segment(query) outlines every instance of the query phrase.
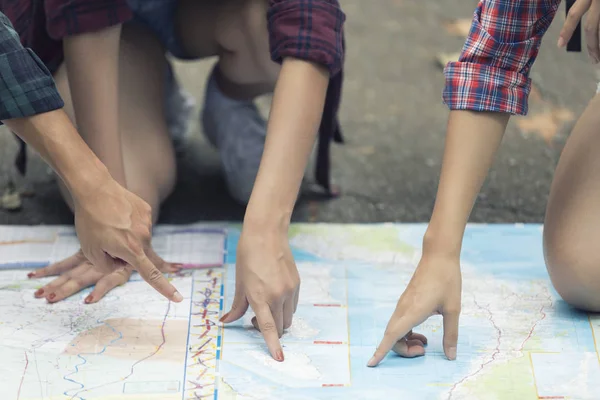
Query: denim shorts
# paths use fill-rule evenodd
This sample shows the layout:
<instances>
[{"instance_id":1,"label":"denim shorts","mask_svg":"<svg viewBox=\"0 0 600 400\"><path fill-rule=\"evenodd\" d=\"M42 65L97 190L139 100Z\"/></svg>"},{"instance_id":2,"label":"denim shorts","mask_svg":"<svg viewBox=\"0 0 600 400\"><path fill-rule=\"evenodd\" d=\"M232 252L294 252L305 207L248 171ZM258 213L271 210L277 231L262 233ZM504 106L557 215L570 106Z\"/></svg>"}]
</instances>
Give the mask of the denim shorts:
<instances>
[{"instance_id":1,"label":"denim shorts","mask_svg":"<svg viewBox=\"0 0 600 400\"><path fill-rule=\"evenodd\" d=\"M189 59L182 47L175 28L175 11L177 4L177 0L127 0L129 6L132 10L134 15L134 21L147 27L154 32L170 54L181 59Z\"/></svg>"}]
</instances>

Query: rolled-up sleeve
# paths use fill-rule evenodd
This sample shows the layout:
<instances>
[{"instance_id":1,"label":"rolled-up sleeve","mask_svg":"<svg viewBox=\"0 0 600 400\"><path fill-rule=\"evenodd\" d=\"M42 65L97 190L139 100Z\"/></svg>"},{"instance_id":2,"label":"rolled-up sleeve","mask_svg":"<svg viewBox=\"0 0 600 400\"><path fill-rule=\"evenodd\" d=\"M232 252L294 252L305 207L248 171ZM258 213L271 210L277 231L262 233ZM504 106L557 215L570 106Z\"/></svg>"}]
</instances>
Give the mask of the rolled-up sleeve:
<instances>
[{"instance_id":1,"label":"rolled-up sleeve","mask_svg":"<svg viewBox=\"0 0 600 400\"><path fill-rule=\"evenodd\" d=\"M550 25L560 4L560 0L481 0L475 11L469 35L457 62L450 62L444 70L446 82L443 94L444 103L452 110L493 111L521 115L525 115L528 110L528 98L531 87L530 70L537 56L543 36Z\"/></svg>"},{"instance_id":2,"label":"rolled-up sleeve","mask_svg":"<svg viewBox=\"0 0 600 400\"><path fill-rule=\"evenodd\" d=\"M47 0L44 2L47 19L47 28L49 36L55 40L60 40L67 36L87 33L97 31L126 22L134 16L126 0Z\"/></svg>"},{"instance_id":3,"label":"rolled-up sleeve","mask_svg":"<svg viewBox=\"0 0 600 400\"><path fill-rule=\"evenodd\" d=\"M61 108L65 105L56 89L54 81L50 73L34 52L22 46L18 36L9 20L4 14L0 13L0 121L15 118L27 117Z\"/></svg>"},{"instance_id":4,"label":"rolled-up sleeve","mask_svg":"<svg viewBox=\"0 0 600 400\"><path fill-rule=\"evenodd\" d=\"M327 67L331 75L337 74L342 67L344 58L343 31L345 16L337 0L269 0L268 22L271 56L273 61L281 63L285 57L297 58L317 63Z\"/></svg>"}]
</instances>

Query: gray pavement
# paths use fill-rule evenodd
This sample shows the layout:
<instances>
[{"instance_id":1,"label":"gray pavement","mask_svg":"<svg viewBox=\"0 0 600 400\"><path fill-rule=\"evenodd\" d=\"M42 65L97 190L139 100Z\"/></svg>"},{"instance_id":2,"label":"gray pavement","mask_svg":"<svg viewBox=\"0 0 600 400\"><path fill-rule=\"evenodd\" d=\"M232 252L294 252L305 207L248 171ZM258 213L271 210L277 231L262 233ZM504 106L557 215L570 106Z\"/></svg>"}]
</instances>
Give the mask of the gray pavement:
<instances>
[{"instance_id":1,"label":"gray pavement","mask_svg":"<svg viewBox=\"0 0 600 400\"><path fill-rule=\"evenodd\" d=\"M334 179L341 186L343 195L339 199L325 201L305 190L294 215L296 221L357 222L399 221L404 222L427 221L432 208L438 179L448 111L441 101L441 93L444 83L443 74L435 60L437 53L459 51L464 41L463 37L450 34L444 25L452 18L471 18L476 1L341 0L347 15L347 75L341 116L347 144L334 147ZM564 13L563 7L547 35L532 75L536 89L528 118L514 118L511 122L501 150L474 210L471 221L480 222L541 222L554 168L565 140L574 122L572 118L580 114L596 88L596 73L586 54L567 53L555 47ZM162 210L161 223L183 223L204 220L241 220L244 210L228 197L220 170L218 156L203 139L194 120L191 154L180 162L178 187ZM0 211L0 224L43 224L72 223L72 216L61 199L52 174L38 158L32 156L26 184L34 190L36 196L25 199L23 210L13 213ZM202 101L204 82L213 60L197 63L177 63L177 70L186 88ZM4 187L9 175L16 175L12 168L15 146L11 137L4 130L0 136L0 187ZM267 109L269 99L260 99L263 109ZM312 180L312 169L306 177Z\"/></svg>"}]
</instances>

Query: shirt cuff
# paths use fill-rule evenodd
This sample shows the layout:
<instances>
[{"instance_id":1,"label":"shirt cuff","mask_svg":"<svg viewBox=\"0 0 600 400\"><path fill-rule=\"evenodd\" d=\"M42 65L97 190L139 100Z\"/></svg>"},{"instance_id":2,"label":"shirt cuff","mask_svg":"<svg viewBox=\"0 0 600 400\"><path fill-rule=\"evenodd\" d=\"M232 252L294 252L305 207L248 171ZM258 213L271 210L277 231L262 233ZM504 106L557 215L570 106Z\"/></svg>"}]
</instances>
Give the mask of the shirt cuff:
<instances>
[{"instance_id":1,"label":"shirt cuff","mask_svg":"<svg viewBox=\"0 0 600 400\"><path fill-rule=\"evenodd\" d=\"M20 49L15 51L0 55L0 71L2 71L2 80L3 84L0 88L0 120L28 117L62 108L64 104L57 90L53 79L46 67L30 49Z\"/></svg>"},{"instance_id":2,"label":"shirt cuff","mask_svg":"<svg viewBox=\"0 0 600 400\"><path fill-rule=\"evenodd\" d=\"M270 5L268 13L268 23L271 57L274 62L281 63L285 57L292 57L320 64L327 67L331 76L337 74L342 68L344 57L343 32L343 25L345 21L345 15L341 9L337 0L270 0Z\"/></svg>"},{"instance_id":3,"label":"shirt cuff","mask_svg":"<svg viewBox=\"0 0 600 400\"><path fill-rule=\"evenodd\" d=\"M113 26L122 24L132 19L133 14L126 0L106 0L101 2L85 0L46 0L47 20L47 30L50 37L55 40L61 40L65 37L80 34L94 32Z\"/></svg>"},{"instance_id":4,"label":"shirt cuff","mask_svg":"<svg viewBox=\"0 0 600 400\"><path fill-rule=\"evenodd\" d=\"M466 62L450 62L444 70L446 82L443 94L443 102L452 110L466 110L500 112L518 115L526 115L528 111L528 98L531 88L531 80L525 74L496 67Z\"/></svg>"}]
</instances>

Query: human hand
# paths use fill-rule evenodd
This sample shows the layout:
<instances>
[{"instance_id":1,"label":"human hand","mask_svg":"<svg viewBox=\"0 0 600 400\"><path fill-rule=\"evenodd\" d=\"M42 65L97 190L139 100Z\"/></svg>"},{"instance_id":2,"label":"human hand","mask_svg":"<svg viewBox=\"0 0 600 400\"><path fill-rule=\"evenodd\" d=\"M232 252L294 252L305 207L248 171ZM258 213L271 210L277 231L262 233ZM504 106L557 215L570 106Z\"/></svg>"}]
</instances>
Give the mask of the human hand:
<instances>
[{"instance_id":1,"label":"human hand","mask_svg":"<svg viewBox=\"0 0 600 400\"><path fill-rule=\"evenodd\" d=\"M156 262L159 258L151 247L151 235L152 223L150 206L141 199L121 186L114 179L110 178L98 183L93 191L72 193L74 202L75 224L81 247L82 252L95 268L104 274L108 274L125 268L132 268L138 271L141 277L165 297L174 302L181 302L183 298L176 288L170 284L157 267Z\"/></svg>"},{"instance_id":2,"label":"human hand","mask_svg":"<svg viewBox=\"0 0 600 400\"><path fill-rule=\"evenodd\" d=\"M222 323L231 323L242 317L250 306L256 314L253 324L259 329L263 336L272 357L278 361L284 361L284 356L279 340L284 330L291 326L293 315L297 309L300 283L300 277L289 246L287 235L264 235L246 234L242 232L237 251L236 274L236 290L231 310L220 319Z\"/></svg>"},{"instance_id":3,"label":"human hand","mask_svg":"<svg viewBox=\"0 0 600 400\"><path fill-rule=\"evenodd\" d=\"M27 274L29 278L40 278L48 276L60 276L36 291L33 295L37 298L45 298L50 303L55 303L73 295L90 286L95 285L93 291L83 300L87 304L95 303L105 296L109 291L118 286L125 284L129 279L133 270L130 266L124 266L106 274L93 267L81 250L73 255L63 260ZM155 254L150 259L162 273L176 272L181 269L175 264L168 263Z\"/></svg>"},{"instance_id":4,"label":"human hand","mask_svg":"<svg viewBox=\"0 0 600 400\"><path fill-rule=\"evenodd\" d=\"M459 260L444 256L423 254L418 266L412 278L398 302L395 310L388 324L383 338L373 356L369 361L367 365L371 367L377 366L390 350L394 349L395 352L404 357L413 357L425 354L424 346L427 340L421 335L412 333L412 328L422 323L432 315L439 314L443 315L443 326L444 330L443 345L446 357L450 360L454 360L456 356L459 317L461 306L461 276Z\"/></svg>"},{"instance_id":5,"label":"human hand","mask_svg":"<svg viewBox=\"0 0 600 400\"><path fill-rule=\"evenodd\" d=\"M600 0L577 0L570 9L564 24L559 35L558 46L563 47L568 43L583 17L583 15L587 13L586 21L583 27L585 33L586 43L589 55L595 63L600 62L600 45L599 41L600 19Z\"/></svg>"}]
</instances>

